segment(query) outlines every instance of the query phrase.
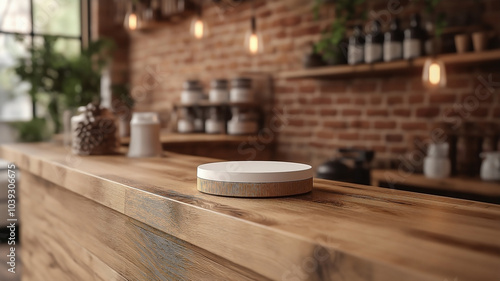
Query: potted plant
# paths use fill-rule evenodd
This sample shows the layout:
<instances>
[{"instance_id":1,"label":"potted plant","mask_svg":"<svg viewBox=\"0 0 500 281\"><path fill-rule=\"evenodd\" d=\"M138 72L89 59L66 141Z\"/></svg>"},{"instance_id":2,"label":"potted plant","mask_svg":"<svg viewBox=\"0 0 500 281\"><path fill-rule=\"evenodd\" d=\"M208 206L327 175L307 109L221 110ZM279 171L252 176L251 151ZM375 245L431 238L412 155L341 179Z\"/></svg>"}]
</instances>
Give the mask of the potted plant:
<instances>
[{"instance_id":1,"label":"potted plant","mask_svg":"<svg viewBox=\"0 0 500 281\"><path fill-rule=\"evenodd\" d=\"M357 7L365 2L367 0L339 0L334 2L335 8L335 18L328 29L324 31L320 40L315 45L315 49L316 53L321 54L324 60L329 64L342 64L347 62L347 52L346 31L346 27L349 21L356 19L359 15ZM319 19L319 6L332 1L316 0L313 10L315 14L315 18ZM364 18L364 13L360 16Z\"/></svg>"},{"instance_id":2,"label":"potted plant","mask_svg":"<svg viewBox=\"0 0 500 281\"><path fill-rule=\"evenodd\" d=\"M100 92L100 79L101 71L108 61L107 51L111 45L111 41L103 39L90 43L88 48L83 49L79 56L72 58L68 58L55 50L55 45L59 37L45 35L41 45L27 45L30 57L20 57L14 70L21 80L28 82L31 86L28 92L32 102L32 110L33 120L26 122L20 122L13 125L20 131L20 141L42 141L48 139L52 133L58 133L62 131L63 127L61 112L99 100ZM41 105L46 107L46 115L41 117L37 109ZM17 37L21 41L23 37Z\"/></svg>"},{"instance_id":3,"label":"potted plant","mask_svg":"<svg viewBox=\"0 0 500 281\"><path fill-rule=\"evenodd\" d=\"M54 130L59 131L61 124L58 117L57 90L60 85L61 67L65 65L65 57L61 54L56 52L54 46L57 40L56 36L44 36L42 45L29 45L27 49L30 55L29 57L20 57L17 61L17 65L14 69L15 72L22 81L28 82L31 86L28 92L32 102L32 120L25 122L18 122L12 125L19 131L19 139L22 141L41 141L50 138L50 126L46 120L52 118ZM37 109L40 104L40 100L48 102L47 107L48 118L40 117ZM18 36L18 41L23 41L23 37Z\"/></svg>"}]
</instances>

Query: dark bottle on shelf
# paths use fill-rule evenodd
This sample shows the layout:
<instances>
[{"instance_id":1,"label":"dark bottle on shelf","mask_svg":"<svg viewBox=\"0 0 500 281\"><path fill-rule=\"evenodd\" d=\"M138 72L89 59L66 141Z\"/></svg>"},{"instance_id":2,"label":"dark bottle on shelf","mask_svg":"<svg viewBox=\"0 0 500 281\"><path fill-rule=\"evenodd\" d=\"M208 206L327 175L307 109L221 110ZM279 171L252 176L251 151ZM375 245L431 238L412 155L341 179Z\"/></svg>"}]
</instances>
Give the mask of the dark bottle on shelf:
<instances>
[{"instance_id":1,"label":"dark bottle on shelf","mask_svg":"<svg viewBox=\"0 0 500 281\"><path fill-rule=\"evenodd\" d=\"M375 20L371 23L371 32L365 36L364 58L366 63L372 63L382 61L383 57L383 47L384 37L381 30L381 26L379 21Z\"/></svg>"},{"instance_id":2,"label":"dark bottle on shelf","mask_svg":"<svg viewBox=\"0 0 500 281\"><path fill-rule=\"evenodd\" d=\"M403 58L403 42L404 36L403 32L400 28L400 21L397 17L391 21L390 30L384 34L383 57L385 62L401 59Z\"/></svg>"},{"instance_id":3,"label":"dark bottle on shelf","mask_svg":"<svg viewBox=\"0 0 500 281\"><path fill-rule=\"evenodd\" d=\"M361 26L356 26L352 35L349 39L348 50L348 62L351 66L352 65L365 62L364 61L364 43L365 41L362 34Z\"/></svg>"},{"instance_id":4,"label":"dark bottle on shelf","mask_svg":"<svg viewBox=\"0 0 500 281\"><path fill-rule=\"evenodd\" d=\"M421 26L421 19L419 14L413 14L410 23L410 27L404 31L403 52L404 58L407 59L419 57L424 54L423 50L423 46L425 41L425 32Z\"/></svg>"}]
</instances>

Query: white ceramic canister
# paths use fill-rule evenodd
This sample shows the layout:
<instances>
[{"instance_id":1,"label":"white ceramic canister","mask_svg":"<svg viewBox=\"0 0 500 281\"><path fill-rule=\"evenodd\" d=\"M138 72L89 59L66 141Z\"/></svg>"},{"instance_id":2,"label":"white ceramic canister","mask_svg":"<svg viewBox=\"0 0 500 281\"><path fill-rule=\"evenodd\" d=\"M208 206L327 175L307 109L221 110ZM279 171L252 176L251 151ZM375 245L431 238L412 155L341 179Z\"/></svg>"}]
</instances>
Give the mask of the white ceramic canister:
<instances>
[{"instance_id":1,"label":"white ceramic canister","mask_svg":"<svg viewBox=\"0 0 500 281\"><path fill-rule=\"evenodd\" d=\"M131 134L129 148L128 157L152 157L161 156L162 152L162 146L160 140L160 124L158 114L154 112L139 112L133 114L131 122Z\"/></svg>"},{"instance_id":2,"label":"white ceramic canister","mask_svg":"<svg viewBox=\"0 0 500 281\"><path fill-rule=\"evenodd\" d=\"M448 157L449 143L433 143L429 145L427 155L424 159L424 175L429 178L439 179L449 177L451 172L451 163Z\"/></svg>"},{"instance_id":3,"label":"white ceramic canister","mask_svg":"<svg viewBox=\"0 0 500 281\"><path fill-rule=\"evenodd\" d=\"M229 101L229 97L228 84L227 80L223 79L216 79L211 81L211 88L209 92L209 101L217 103L224 103Z\"/></svg>"},{"instance_id":4,"label":"white ceramic canister","mask_svg":"<svg viewBox=\"0 0 500 281\"><path fill-rule=\"evenodd\" d=\"M231 81L230 101L233 102L252 102L254 99L251 84L252 80L248 78L239 77L241 78L236 78Z\"/></svg>"},{"instance_id":5,"label":"white ceramic canister","mask_svg":"<svg viewBox=\"0 0 500 281\"><path fill-rule=\"evenodd\" d=\"M483 163L482 161L480 172L480 176L482 180L491 181L496 181L500 180L500 152L484 152L480 154L483 159L484 157Z\"/></svg>"},{"instance_id":6,"label":"white ceramic canister","mask_svg":"<svg viewBox=\"0 0 500 281\"><path fill-rule=\"evenodd\" d=\"M183 90L181 94L181 103L186 104L194 104L198 102L202 99L203 99L202 87L199 81L197 80L189 80L185 81L183 86Z\"/></svg>"}]
</instances>

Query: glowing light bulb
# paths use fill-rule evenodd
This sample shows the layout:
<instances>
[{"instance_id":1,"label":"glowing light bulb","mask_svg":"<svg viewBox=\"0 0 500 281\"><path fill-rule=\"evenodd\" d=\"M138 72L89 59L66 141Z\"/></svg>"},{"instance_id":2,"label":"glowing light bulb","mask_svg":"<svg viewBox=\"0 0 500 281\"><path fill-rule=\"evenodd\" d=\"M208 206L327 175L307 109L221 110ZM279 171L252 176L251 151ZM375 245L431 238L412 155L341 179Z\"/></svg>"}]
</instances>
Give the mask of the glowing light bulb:
<instances>
[{"instance_id":1,"label":"glowing light bulb","mask_svg":"<svg viewBox=\"0 0 500 281\"><path fill-rule=\"evenodd\" d=\"M194 23L194 34L195 38L199 39L203 37L204 30L204 26L203 22L199 19Z\"/></svg>"},{"instance_id":2,"label":"glowing light bulb","mask_svg":"<svg viewBox=\"0 0 500 281\"><path fill-rule=\"evenodd\" d=\"M434 63L432 63L429 68L429 82L434 85L437 85L440 81L440 75L441 77L440 71L441 73L440 67L438 64Z\"/></svg>"},{"instance_id":3,"label":"glowing light bulb","mask_svg":"<svg viewBox=\"0 0 500 281\"><path fill-rule=\"evenodd\" d=\"M264 52L263 51L263 41L261 33L257 31L257 29L256 20L254 16L251 19L251 28L246 32L244 45L247 52L253 55Z\"/></svg>"},{"instance_id":4,"label":"glowing light bulb","mask_svg":"<svg viewBox=\"0 0 500 281\"><path fill-rule=\"evenodd\" d=\"M131 13L129 16L128 21L128 25L130 30L136 30L137 28L137 15L135 13Z\"/></svg>"},{"instance_id":5,"label":"glowing light bulb","mask_svg":"<svg viewBox=\"0 0 500 281\"><path fill-rule=\"evenodd\" d=\"M423 83L427 86L432 88L437 87L445 87L447 80L446 76L446 72L444 64L441 60L437 59L427 59L424 65L422 76Z\"/></svg>"},{"instance_id":6,"label":"glowing light bulb","mask_svg":"<svg viewBox=\"0 0 500 281\"><path fill-rule=\"evenodd\" d=\"M196 16L198 17L193 18L191 22L190 28L190 32L193 37L197 39L200 39L207 36L208 34L208 27L207 25L200 16Z\"/></svg>"},{"instance_id":7,"label":"glowing light bulb","mask_svg":"<svg viewBox=\"0 0 500 281\"><path fill-rule=\"evenodd\" d=\"M258 52L259 48L259 40L258 36L254 33L253 32L250 36L249 41L249 49L250 53L255 54Z\"/></svg>"},{"instance_id":8,"label":"glowing light bulb","mask_svg":"<svg viewBox=\"0 0 500 281\"><path fill-rule=\"evenodd\" d=\"M124 26L127 30L132 31L137 30L140 26L140 19L138 15L138 14L133 11L130 11L126 16L124 22Z\"/></svg>"}]
</instances>

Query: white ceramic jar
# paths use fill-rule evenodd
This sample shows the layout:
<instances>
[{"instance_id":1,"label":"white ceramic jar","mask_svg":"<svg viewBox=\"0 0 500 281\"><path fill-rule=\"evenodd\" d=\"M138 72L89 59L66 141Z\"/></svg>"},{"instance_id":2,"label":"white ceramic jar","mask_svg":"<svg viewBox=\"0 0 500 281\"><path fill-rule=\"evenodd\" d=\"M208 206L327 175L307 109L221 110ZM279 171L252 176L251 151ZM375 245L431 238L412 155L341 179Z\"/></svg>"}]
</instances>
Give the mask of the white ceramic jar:
<instances>
[{"instance_id":1,"label":"white ceramic jar","mask_svg":"<svg viewBox=\"0 0 500 281\"><path fill-rule=\"evenodd\" d=\"M202 89L201 85L198 80L188 80L186 81L185 81L183 86L183 90L181 94L181 103L186 104L194 104L200 101L203 97Z\"/></svg>"},{"instance_id":2,"label":"white ceramic jar","mask_svg":"<svg viewBox=\"0 0 500 281\"><path fill-rule=\"evenodd\" d=\"M131 124L131 134L129 148L128 157L152 157L161 156L162 152L162 148L160 140L160 122L157 113L153 112L142 112L138 113L133 113Z\"/></svg>"},{"instance_id":3,"label":"white ceramic jar","mask_svg":"<svg viewBox=\"0 0 500 281\"><path fill-rule=\"evenodd\" d=\"M229 96L228 85L227 80L223 79L216 79L211 82L211 88L209 92L209 101L216 103L224 103L229 101Z\"/></svg>"},{"instance_id":4,"label":"white ceramic jar","mask_svg":"<svg viewBox=\"0 0 500 281\"><path fill-rule=\"evenodd\" d=\"M232 119L228 121L227 126L227 130L228 134L235 135L239 135L256 134L259 128L256 114L253 112L243 112L239 107L234 107L231 109L232 115Z\"/></svg>"},{"instance_id":5,"label":"white ceramic jar","mask_svg":"<svg viewBox=\"0 0 500 281\"><path fill-rule=\"evenodd\" d=\"M205 132L211 134L221 134L225 133L225 121L223 108L219 107L212 107L208 109L208 117L205 121Z\"/></svg>"},{"instance_id":6,"label":"white ceramic jar","mask_svg":"<svg viewBox=\"0 0 500 281\"><path fill-rule=\"evenodd\" d=\"M230 101L233 102L251 102L254 100L253 93L251 87L251 79L247 78L236 78L231 81Z\"/></svg>"},{"instance_id":7,"label":"white ceramic jar","mask_svg":"<svg viewBox=\"0 0 500 281\"><path fill-rule=\"evenodd\" d=\"M424 164L423 168L425 176L429 178L439 179L449 177L451 172L451 163L448 157L449 143L440 143L438 144L429 144L428 150L427 157L424 158Z\"/></svg>"},{"instance_id":8,"label":"white ceramic jar","mask_svg":"<svg viewBox=\"0 0 500 281\"><path fill-rule=\"evenodd\" d=\"M194 117L190 112L188 107L184 107L180 109L180 112L179 117L177 121L177 131L180 133L193 133L195 130Z\"/></svg>"},{"instance_id":9,"label":"white ceramic jar","mask_svg":"<svg viewBox=\"0 0 500 281\"><path fill-rule=\"evenodd\" d=\"M500 152L484 152L480 154L483 159L484 157L483 163L482 161L480 172L480 176L482 180L491 181L496 181L500 180Z\"/></svg>"}]
</instances>

